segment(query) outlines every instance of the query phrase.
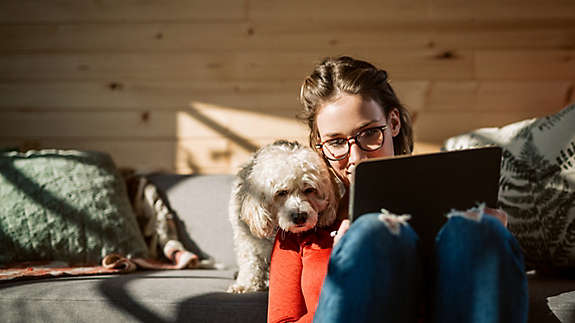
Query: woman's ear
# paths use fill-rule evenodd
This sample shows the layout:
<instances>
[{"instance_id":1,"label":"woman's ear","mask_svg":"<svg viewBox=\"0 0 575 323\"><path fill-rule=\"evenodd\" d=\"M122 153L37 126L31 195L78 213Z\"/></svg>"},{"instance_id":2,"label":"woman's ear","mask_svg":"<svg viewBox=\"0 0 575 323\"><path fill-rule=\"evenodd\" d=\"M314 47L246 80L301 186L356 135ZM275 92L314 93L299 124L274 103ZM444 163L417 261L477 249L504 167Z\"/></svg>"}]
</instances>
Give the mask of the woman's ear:
<instances>
[{"instance_id":1,"label":"woman's ear","mask_svg":"<svg viewBox=\"0 0 575 323\"><path fill-rule=\"evenodd\" d=\"M401 126L401 122L399 110L397 108L393 108L389 113L388 118L388 124L390 128L393 137L397 136L400 132Z\"/></svg>"}]
</instances>

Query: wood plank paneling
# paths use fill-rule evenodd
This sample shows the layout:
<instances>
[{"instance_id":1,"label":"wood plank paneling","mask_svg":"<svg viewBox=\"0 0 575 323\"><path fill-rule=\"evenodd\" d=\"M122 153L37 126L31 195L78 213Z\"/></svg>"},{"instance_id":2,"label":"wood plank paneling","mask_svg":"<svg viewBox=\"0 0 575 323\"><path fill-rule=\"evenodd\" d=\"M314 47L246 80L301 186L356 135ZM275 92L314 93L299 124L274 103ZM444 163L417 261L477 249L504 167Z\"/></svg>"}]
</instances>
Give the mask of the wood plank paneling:
<instances>
[{"instance_id":1,"label":"wood plank paneling","mask_svg":"<svg viewBox=\"0 0 575 323\"><path fill-rule=\"evenodd\" d=\"M427 102L427 97L430 90L431 81L391 81L390 84L396 93L401 102L409 111L413 113L417 113L425 109Z\"/></svg>"},{"instance_id":2,"label":"wood plank paneling","mask_svg":"<svg viewBox=\"0 0 575 323\"><path fill-rule=\"evenodd\" d=\"M98 54L4 55L0 57L0 79L5 80L119 80L125 79L134 80L163 80L228 81L273 80L300 79L307 71L306 67L319 55L300 53L280 54L270 57L268 53L263 52L247 53L218 53L152 54L126 54L120 53Z\"/></svg>"},{"instance_id":3,"label":"wood plank paneling","mask_svg":"<svg viewBox=\"0 0 575 323\"><path fill-rule=\"evenodd\" d=\"M448 82L434 82L431 87L426 105L426 111L480 112L515 113L519 116L530 114L542 114L555 112L575 99L572 95L574 83L565 81L535 81L486 81Z\"/></svg>"},{"instance_id":4,"label":"wood plank paneling","mask_svg":"<svg viewBox=\"0 0 575 323\"><path fill-rule=\"evenodd\" d=\"M317 24L312 30L307 26L290 23L276 24L264 24L241 22L221 23L138 23L78 24L0 25L0 40L4 45L0 52L52 52L87 51L96 52L109 51L113 52L172 51L180 52L194 50L209 51L254 50L264 50L276 52L301 48L308 50L352 50L359 47L372 49L423 48L429 43L431 32L421 24L413 26L407 25L394 26L386 23L374 24Z\"/></svg>"},{"instance_id":5,"label":"wood plank paneling","mask_svg":"<svg viewBox=\"0 0 575 323\"><path fill-rule=\"evenodd\" d=\"M222 173L237 172L240 166L250 158L252 152L226 139L174 139L158 140L154 139L132 140L113 139L109 140L92 140L68 138L47 138L30 137L19 139L0 139L0 149L12 148L24 150L33 149L70 149L104 151L111 155L116 165L125 168L132 168L144 172L163 171L187 173ZM260 147L273 142L277 138L257 139L257 146ZM305 144L305 138L289 138Z\"/></svg>"},{"instance_id":6,"label":"wood plank paneling","mask_svg":"<svg viewBox=\"0 0 575 323\"><path fill-rule=\"evenodd\" d=\"M35 55L25 54L4 55L0 56L0 81L25 80L41 80L45 81L64 80L164 80L229 81L302 80L324 56L336 54L330 50L314 52L296 52L278 53L271 55L264 51L232 53L146 54L58 54ZM347 54L368 60L390 71L391 78L410 80L432 79L437 80L470 79L473 75L473 60L472 53L468 51L443 51L426 49L418 51L385 51L374 53L370 51L358 50Z\"/></svg>"},{"instance_id":7,"label":"wood plank paneling","mask_svg":"<svg viewBox=\"0 0 575 323\"><path fill-rule=\"evenodd\" d=\"M105 54L80 54L6 55L0 56L0 79L5 80L83 80L107 80L105 81L128 79L153 80L228 80L233 79L238 80L244 77L237 72L240 68L237 56L232 54L148 54L129 54L107 53Z\"/></svg>"},{"instance_id":8,"label":"wood plank paneling","mask_svg":"<svg viewBox=\"0 0 575 323\"><path fill-rule=\"evenodd\" d=\"M160 140L156 139L136 140L124 140L116 138L109 140L100 140L65 138L24 137L17 139L8 139L0 137L0 148L7 148L9 147L23 150L34 149L72 149L101 151L106 152L111 155L116 165L120 167L131 168L135 168L142 171L174 171L175 160L177 144L174 140Z\"/></svg>"},{"instance_id":9,"label":"wood plank paneling","mask_svg":"<svg viewBox=\"0 0 575 323\"><path fill-rule=\"evenodd\" d=\"M203 103L196 103L185 110L179 111L177 115L178 121L179 137L198 137L205 133L203 129L207 131L209 136L219 135L233 140L233 141L246 147L250 147L254 145L248 138L258 139L259 138L281 138L306 137L307 131L304 123L298 120L293 117L299 110L293 112L290 117L284 117L256 111L241 111L233 109L218 107Z\"/></svg>"},{"instance_id":10,"label":"wood plank paneling","mask_svg":"<svg viewBox=\"0 0 575 323\"><path fill-rule=\"evenodd\" d=\"M229 168L232 173L235 173L240 170L241 166L249 160L253 152L248 150L234 142L230 142L230 166ZM308 146L308 140L307 133L300 133L290 137L280 138L282 137L272 137L257 139L253 142L259 147L263 147L265 145L270 144L279 139L286 139L296 141L305 146Z\"/></svg>"},{"instance_id":11,"label":"wood plank paneling","mask_svg":"<svg viewBox=\"0 0 575 323\"><path fill-rule=\"evenodd\" d=\"M301 109L298 99L300 82L324 56L348 55L367 60L388 71L391 82L402 102L413 112L417 152L436 151L447 137L481 127L500 126L523 119L554 113L575 99L575 2L568 0L488 0L477 2L454 0L388 0L287 2L276 0L218 0L209 2L192 0L126 1L98 0L5 0L0 3L0 145L12 145L106 150L124 166L171 169L182 172L233 173L258 148L279 138L307 140L307 128L294 117Z\"/></svg>"},{"instance_id":12,"label":"wood plank paneling","mask_svg":"<svg viewBox=\"0 0 575 323\"><path fill-rule=\"evenodd\" d=\"M335 21L342 22L346 22L369 21L373 22L382 21L402 22L407 21L419 21L426 20L428 15L429 1L423 0L380 1L378 0L344 1L318 0L312 1L249 0L249 19L258 22L277 22L290 21L294 24Z\"/></svg>"},{"instance_id":13,"label":"wood plank paneling","mask_svg":"<svg viewBox=\"0 0 575 323\"><path fill-rule=\"evenodd\" d=\"M61 82L21 81L21 82L0 82L0 108L6 111L96 110L154 110L161 111L185 109L193 102L203 102L218 106L228 107L241 111L253 111L290 118L294 117L301 108L298 100L299 83L295 81L287 82L139 82ZM458 82L442 81L392 81L391 83L402 102L412 111L435 110L502 111L550 111L572 102L574 82L562 81L462 81Z\"/></svg>"},{"instance_id":14,"label":"wood plank paneling","mask_svg":"<svg viewBox=\"0 0 575 323\"><path fill-rule=\"evenodd\" d=\"M530 118L543 116L545 114L535 113L528 114L504 113L506 112L498 113L490 112L486 113L480 112L451 112L434 112L424 113L420 115L414 125L414 132L416 141L438 144L442 144L447 138L460 134L468 132L475 129L487 127L500 127L511 123Z\"/></svg>"},{"instance_id":15,"label":"wood plank paneling","mask_svg":"<svg viewBox=\"0 0 575 323\"><path fill-rule=\"evenodd\" d=\"M304 124L293 117L298 111L294 111L291 117L278 116L268 112L266 114L256 111L243 111L201 103L195 103L186 109L177 111L26 111L0 112L0 119L4 122L0 130L0 137L11 138L23 137L86 138L117 138L130 139L159 138L164 139L187 138L214 138L221 137L236 141L247 147L253 147L250 138L267 138L271 137L284 138L305 136L306 132Z\"/></svg>"},{"instance_id":16,"label":"wood plank paneling","mask_svg":"<svg viewBox=\"0 0 575 323\"><path fill-rule=\"evenodd\" d=\"M486 51L475 51L475 79L481 80L575 80L575 50L541 50L537 51L515 50L500 50Z\"/></svg>"},{"instance_id":17,"label":"wood plank paneling","mask_svg":"<svg viewBox=\"0 0 575 323\"><path fill-rule=\"evenodd\" d=\"M429 45L430 47L478 50L507 50L511 49L520 50L545 49L575 49L575 19L550 19L548 20L509 20L482 22L472 21L464 23L460 22L441 22L429 24L429 28L433 31Z\"/></svg>"},{"instance_id":18,"label":"wood plank paneling","mask_svg":"<svg viewBox=\"0 0 575 323\"><path fill-rule=\"evenodd\" d=\"M300 83L295 81L285 82L240 82L212 82L190 81L186 82L168 81L161 82L149 81L62 81L52 82L36 81L0 82L0 109L9 110L33 109L38 111L59 109L78 110L88 110L115 109L122 110L137 109L172 110L186 108L192 102L206 102L215 105L231 107L240 110L252 110L269 111L277 114L279 110L295 110L301 108L298 99Z\"/></svg>"},{"instance_id":19,"label":"wood plank paneling","mask_svg":"<svg viewBox=\"0 0 575 323\"><path fill-rule=\"evenodd\" d=\"M214 0L210 1L190 0L159 0L153 1L139 0L125 1L103 0L61 0L57 1L45 0L2 0L0 4L0 23L54 23L113 22L143 22L197 20L201 21L212 20L237 20L246 18L246 0Z\"/></svg>"},{"instance_id":20,"label":"wood plank paneling","mask_svg":"<svg viewBox=\"0 0 575 323\"><path fill-rule=\"evenodd\" d=\"M534 0L510 0L506 1L494 0L472 1L450 0L430 0L430 15L432 19L468 21L489 21L502 19L511 20L551 18L557 19L568 18L575 18L575 2L568 0L552 0L548 1Z\"/></svg>"},{"instance_id":21,"label":"wood plank paneling","mask_svg":"<svg viewBox=\"0 0 575 323\"><path fill-rule=\"evenodd\" d=\"M0 25L0 41L3 45L0 52L49 53L82 52L104 52L183 51L197 50L222 51L250 48L252 36L247 22L220 22L218 23L155 23L55 24Z\"/></svg>"},{"instance_id":22,"label":"wood plank paneling","mask_svg":"<svg viewBox=\"0 0 575 323\"><path fill-rule=\"evenodd\" d=\"M0 138L14 138L23 137L92 139L97 138L116 139L157 138L168 139L176 137L176 118L174 112L162 112L136 111L122 112L108 111L101 112L53 111L26 111L22 112L0 112L0 119L4 123L0 130Z\"/></svg>"},{"instance_id":23,"label":"wood plank paneling","mask_svg":"<svg viewBox=\"0 0 575 323\"><path fill-rule=\"evenodd\" d=\"M465 23L455 22L429 22L397 23L385 21L373 23L365 22L344 23L336 22L297 24L287 22L270 24L251 22L187 23L119 23L97 24L50 24L0 25L0 53L124 52L140 53L145 52L230 51L244 51L265 50L271 52L292 51L296 49L317 50L331 50L335 52L353 51L358 48L374 50L407 50L435 49L442 50L497 49L575 49L575 19L565 20L478 22Z\"/></svg>"},{"instance_id":24,"label":"wood plank paneling","mask_svg":"<svg viewBox=\"0 0 575 323\"><path fill-rule=\"evenodd\" d=\"M217 138L204 140L192 139L188 139L178 140L177 145L177 149L174 168L177 172L184 173L229 173L231 166L232 153L230 149L230 144L229 140Z\"/></svg>"},{"instance_id":25,"label":"wood plank paneling","mask_svg":"<svg viewBox=\"0 0 575 323\"><path fill-rule=\"evenodd\" d=\"M251 157L254 151L246 149L247 148L231 140L220 140L216 141L212 140L203 141L191 139L185 139L178 142L178 156L176 162L176 168L179 172L188 173L237 173L240 169ZM280 138L274 137L256 139L253 142L254 146L259 148L272 143L278 139L287 139L297 141L304 145L307 145L307 138L301 137Z\"/></svg>"}]
</instances>

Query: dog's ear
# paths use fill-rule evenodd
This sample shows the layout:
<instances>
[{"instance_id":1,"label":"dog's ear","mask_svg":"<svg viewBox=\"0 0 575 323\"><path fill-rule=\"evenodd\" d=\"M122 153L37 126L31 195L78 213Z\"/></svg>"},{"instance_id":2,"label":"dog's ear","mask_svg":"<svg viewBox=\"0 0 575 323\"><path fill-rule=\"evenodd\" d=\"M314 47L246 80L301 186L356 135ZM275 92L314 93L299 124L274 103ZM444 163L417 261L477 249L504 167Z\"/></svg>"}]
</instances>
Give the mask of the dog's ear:
<instances>
[{"instance_id":1,"label":"dog's ear","mask_svg":"<svg viewBox=\"0 0 575 323\"><path fill-rule=\"evenodd\" d=\"M259 238L269 238L273 236L275 229L273 222L272 214L265 207L266 203L265 198L260 194L251 190L246 190L240 205L239 215L241 220L247 224L253 235Z\"/></svg>"}]
</instances>

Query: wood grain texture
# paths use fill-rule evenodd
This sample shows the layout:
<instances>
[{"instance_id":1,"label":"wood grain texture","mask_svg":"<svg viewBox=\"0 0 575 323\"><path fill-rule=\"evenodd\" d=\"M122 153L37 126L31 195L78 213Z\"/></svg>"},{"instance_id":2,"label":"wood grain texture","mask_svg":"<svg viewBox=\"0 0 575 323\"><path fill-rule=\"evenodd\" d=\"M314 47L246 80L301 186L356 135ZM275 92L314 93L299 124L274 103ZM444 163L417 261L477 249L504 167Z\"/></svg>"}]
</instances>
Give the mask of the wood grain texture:
<instances>
[{"instance_id":1,"label":"wood grain texture","mask_svg":"<svg viewBox=\"0 0 575 323\"><path fill-rule=\"evenodd\" d=\"M328 0L306 1L292 1L290 2L274 0L250 0L248 18L253 21L276 22L291 21L295 24L302 23L325 22L334 21L347 22L368 21L372 22L377 21L391 21L395 22L408 21L419 21L427 19L429 7L429 1L425 0L385 1L374 0L350 1L332 1Z\"/></svg>"},{"instance_id":2,"label":"wood grain texture","mask_svg":"<svg viewBox=\"0 0 575 323\"><path fill-rule=\"evenodd\" d=\"M274 53L305 50L343 52L361 50L410 50L433 49L441 50L498 49L575 49L575 19L518 20L454 22L440 20L436 21L392 22L386 20L373 22L365 21L344 22L340 21L313 22L302 24L287 22L264 23L255 21L244 21L149 23L135 22L85 23L0 24L0 53L50 53L89 52L93 53L110 52L136 53L147 52L179 52L200 51L204 52L249 51L263 50Z\"/></svg>"},{"instance_id":3,"label":"wood grain texture","mask_svg":"<svg viewBox=\"0 0 575 323\"><path fill-rule=\"evenodd\" d=\"M298 98L300 84L296 81L284 82L245 82L237 81L223 82L189 81L159 81L117 80L111 79L107 81L60 81L48 82L35 80L11 81L0 82L0 108L13 110L32 109L37 111L50 110L140 110L144 109L161 110L174 110L186 108L193 102L205 102L215 105L224 106L240 110L257 110L277 114L284 110L292 110L283 114L287 117L295 116L291 111L300 109Z\"/></svg>"},{"instance_id":4,"label":"wood grain texture","mask_svg":"<svg viewBox=\"0 0 575 323\"><path fill-rule=\"evenodd\" d=\"M74 23L97 22L101 23L114 22L144 22L194 20L204 21L209 20L233 20L245 19L247 14L245 1L239 0L215 0L209 1L189 0L163 0L153 1L139 0L125 1L103 0L61 0L57 1L45 0L2 0L0 4L0 22L7 24L40 23Z\"/></svg>"},{"instance_id":5,"label":"wood grain texture","mask_svg":"<svg viewBox=\"0 0 575 323\"><path fill-rule=\"evenodd\" d=\"M0 81L37 80L41 81L72 80L129 80L226 81L292 81L299 80L312 71L314 65L320 62L323 57L342 54L350 55L367 60L390 71L390 77L405 80L418 80L422 79L443 80L469 79L473 77L474 61L472 51L447 51L431 49L396 51L383 51L375 52L360 49L344 53L339 53L327 50L314 52L284 52L271 55L265 51L201 53L146 53L54 54L39 55L35 54L8 54L0 56Z\"/></svg>"},{"instance_id":6,"label":"wood grain texture","mask_svg":"<svg viewBox=\"0 0 575 323\"><path fill-rule=\"evenodd\" d=\"M475 71L477 79L506 80L566 80L570 81L575 80L575 50L543 50L533 51L511 50L499 50L497 51L477 51L475 54Z\"/></svg>"},{"instance_id":7,"label":"wood grain texture","mask_svg":"<svg viewBox=\"0 0 575 323\"><path fill-rule=\"evenodd\" d=\"M558 19L562 19L566 18L571 19L575 18L575 2L567 0L553 0L549 1L531 0L522 1L522 0L501 1L495 0L488 0L479 2L471 1L449 0L431 0L430 9L430 16L434 19L448 20L479 21L489 21L501 19L510 20L537 19L547 18Z\"/></svg>"},{"instance_id":8,"label":"wood grain texture","mask_svg":"<svg viewBox=\"0 0 575 323\"><path fill-rule=\"evenodd\" d=\"M225 137L240 142L244 142L246 146L250 146L250 138L305 136L306 131L303 123L293 117L289 118L281 116L250 111L243 111L213 106L202 103L196 103L186 109L175 111L34 111L18 111L0 112L0 118L4 124L0 129L0 137L13 138L30 136L37 137L49 137L60 138L64 137L83 138L106 138L145 139L160 138L164 139Z\"/></svg>"},{"instance_id":9,"label":"wood grain texture","mask_svg":"<svg viewBox=\"0 0 575 323\"><path fill-rule=\"evenodd\" d=\"M462 111L464 112L432 112L420 115L414 126L415 141L431 143L440 145L448 138L460 134L468 132L475 129L489 127L501 127L521 120L545 116L546 112L536 112L517 114L518 113L470 112Z\"/></svg>"},{"instance_id":10,"label":"wood grain texture","mask_svg":"<svg viewBox=\"0 0 575 323\"><path fill-rule=\"evenodd\" d=\"M575 2L568 0L488 0L477 2L454 0L385 0L340 1L218 0L213 1L161 0L156 1L66 0L4 0L0 5L0 147L93 149L107 151L122 165L150 169L164 169L186 173L233 173L261 146L282 138L307 142L307 128L295 117L302 108L298 100L301 82L325 56L349 55L369 61L388 71L390 81L402 102L412 113L416 137L416 153L437 151L446 138L477 128L499 126L520 120L554 113L575 100Z\"/></svg>"},{"instance_id":11,"label":"wood grain texture","mask_svg":"<svg viewBox=\"0 0 575 323\"><path fill-rule=\"evenodd\" d=\"M426 111L480 112L514 113L520 116L535 113L540 114L553 113L571 102L574 98L569 98L573 83L566 81L548 81L535 80L531 81L477 81L455 82L433 82L426 103Z\"/></svg>"},{"instance_id":12,"label":"wood grain texture","mask_svg":"<svg viewBox=\"0 0 575 323\"><path fill-rule=\"evenodd\" d=\"M177 142L170 140L153 139L139 140L126 140L115 138L109 140L103 139L90 139L31 137L21 137L16 139L0 138L0 147L17 149L25 151L31 149L66 149L85 150L104 151L111 155L116 165L123 168L133 168L142 171L173 171L175 168L175 158L177 150Z\"/></svg>"}]
</instances>

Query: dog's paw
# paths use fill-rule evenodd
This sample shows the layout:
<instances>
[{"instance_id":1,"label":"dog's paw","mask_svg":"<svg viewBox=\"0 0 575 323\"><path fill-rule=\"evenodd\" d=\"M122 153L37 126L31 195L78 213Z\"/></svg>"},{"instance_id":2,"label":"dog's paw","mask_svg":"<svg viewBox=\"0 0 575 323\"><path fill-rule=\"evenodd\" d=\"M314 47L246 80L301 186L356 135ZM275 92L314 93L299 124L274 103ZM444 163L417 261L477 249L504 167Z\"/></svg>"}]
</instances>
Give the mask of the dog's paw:
<instances>
[{"instance_id":1,"label":"dog's paw","mask_svg":"<svg viewBox=\"0 0 575 323\"><path fill-rule=\"evenodd\" d=\"M244 293L248 292L248 288L246 286L234 284L232 285L230 285L227 290L228 293L238 293L236 294Z\"/></svg>"},{"instance_id":2,"label":"dog's paw","mask_svg":"<svg viewBox=\"0 0 575 323\"><path fill-rule=\"evenodd\" d=\"M254 292L263 291L267 290L267 287L263 286L253 286L243 285L236 283L231 285L230 285L227 290L228 293L234 293L238 294Z\"/></svg>"}]
</instances>

